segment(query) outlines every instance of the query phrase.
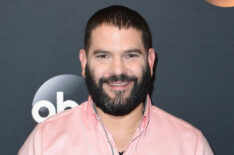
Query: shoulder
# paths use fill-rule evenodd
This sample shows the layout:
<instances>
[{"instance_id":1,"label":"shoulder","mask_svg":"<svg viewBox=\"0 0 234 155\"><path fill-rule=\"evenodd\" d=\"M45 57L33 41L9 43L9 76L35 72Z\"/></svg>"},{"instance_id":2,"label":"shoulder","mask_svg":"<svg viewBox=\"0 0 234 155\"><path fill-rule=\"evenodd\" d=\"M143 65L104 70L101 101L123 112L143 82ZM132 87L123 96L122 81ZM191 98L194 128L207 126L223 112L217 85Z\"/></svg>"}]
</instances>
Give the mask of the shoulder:
<instances>
[{"instance_id":1,"label":"shoulder","mask_svg":"<svg viewBox=\"0 0 234 155\"><path fill-rule=\"evenodd\" d=\"M79 122L82 118L82 109L86 106L87 102L85 102L80 105L71 109L63 111L57 114L52 116L41 123L40 123L37 125L39 130L47 128L55 128L60 129L60 127L65 128L63 127L68 127L74 124L74 122Z\"/></svg>"},{"instance_id":2,"label":"shoulder","mask_svg":"<svg viewBox=\"0 0 234 155\"><path fill-rule=\"evenodd\" d=\"M86 131L84 129L83 120L85 117L83 116L85 112L84 111L85 105L86 107L87 102L85 102L80 105L72 109L66 110L57 114L38 124L37 125L31 133L19 151L18 155L30 154L34 154L36 155L43 154L42 152L46 150L48 148L54 148L58 146L58 144L65 144L69 142L68 139L73 141L74 137L76 137L82 135L82 131Z\"/></svg>"},{"instance_id":3,"label":"shoulder","mask_svg":"<svg viewBox=\"0 0 234 155\"><path fill-rule=\"evenodd\" d=\"M213 155L212 151L206 139L203 135L201 131L189 123L179 118L174 116L159 108L155 106L152 106L150 121L148 127L149 130L148 135L152 141L154 138L154 142L161 148L165 147L175 151L179 151L178 150L179 147L180 151L185 152L184 154L195 154L199 155L204 154L209 155Z\"/></svg>"},{"instance_id":4,"label":"shoulder","mask_svg":"<svg viewBox=\"0 0 234 155\"><path fill-rule=\"evenodd\" d=\"M180 118L177 117L172 115L165 111L155 106L152 106L152 112L151 119L153 126L154 127L162 133L168 135L172 136L171 137L183 139L183 138L188 139L186 138L197 140L202 135L201 131L189 123Z\"/></svg>"}]
</instances>

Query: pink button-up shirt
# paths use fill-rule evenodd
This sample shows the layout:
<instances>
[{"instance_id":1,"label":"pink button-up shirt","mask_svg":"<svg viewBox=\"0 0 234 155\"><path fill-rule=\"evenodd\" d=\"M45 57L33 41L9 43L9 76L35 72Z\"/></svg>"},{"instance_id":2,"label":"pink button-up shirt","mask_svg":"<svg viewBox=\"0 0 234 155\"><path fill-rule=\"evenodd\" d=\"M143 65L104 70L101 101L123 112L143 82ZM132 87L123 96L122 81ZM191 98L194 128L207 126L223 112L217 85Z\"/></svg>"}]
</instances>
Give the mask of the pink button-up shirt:
<instances>
[{"instance_id":1,"label":"pink button-up shirt","mask_svg":"<svg viewBox=\"0 0 234 155\"><path fill-rule=\"evenodd\" d=\"M66 111L56 115L37 125L36 127L27 139L19 151L18 155L119 155L118 151L111 134L104 126L95 112L91 98L89 98L88 101L75 108ZM147 97L147 101L143 117L133 137L123 155L214 155L207 141L200 131L184 121L175 117L152 105L149 97Z\"/></svg>"}]
</instances>

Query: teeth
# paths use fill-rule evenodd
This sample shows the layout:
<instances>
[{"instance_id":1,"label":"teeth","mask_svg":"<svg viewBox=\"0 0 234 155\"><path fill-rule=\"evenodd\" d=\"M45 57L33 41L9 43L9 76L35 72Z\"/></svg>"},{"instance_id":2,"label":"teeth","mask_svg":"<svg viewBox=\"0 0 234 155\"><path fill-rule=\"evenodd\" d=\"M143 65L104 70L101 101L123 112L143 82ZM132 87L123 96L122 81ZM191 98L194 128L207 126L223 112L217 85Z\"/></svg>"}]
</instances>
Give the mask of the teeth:
<instances>
[{"instance_id":1,"label":"teeth","mask_svg":"<svg viewBox=\"0 0 234 155\"><path fill-rule=\"evenodd\" d=\"M127 84L127 82L123 82L125 83L112 83L109 85L116 86L122 86Z\"/></svg>"}]
</instances>

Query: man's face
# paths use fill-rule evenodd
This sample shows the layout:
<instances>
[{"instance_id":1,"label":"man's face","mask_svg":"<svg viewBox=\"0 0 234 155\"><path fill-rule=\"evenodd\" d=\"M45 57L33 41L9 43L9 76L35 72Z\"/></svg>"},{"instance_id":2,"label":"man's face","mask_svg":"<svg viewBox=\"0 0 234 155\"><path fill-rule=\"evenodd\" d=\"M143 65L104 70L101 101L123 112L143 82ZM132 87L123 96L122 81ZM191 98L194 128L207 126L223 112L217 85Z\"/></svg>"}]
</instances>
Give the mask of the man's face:
<instances>
[{"instance_id":1,"label":"man's face","mask_svg":"<svg viewBox=\"0 0 234 155\"><path fill-rule=\"evenodd\" d=\"M83 72L82 73L86 80L87 85L91 95L97 107L101 108L106 113L114 115L124 115L130 112L138 105L146 95L150 79L150 75L152 75L153 70L154 56L155 58L153 48L146 52L142 41L141 32L133 28L125 29L124 28L120 29L114 26L102 25L96 28L92 31L89 51L85 51L81 50L80 57Z\"/></svg>"}]
</instances>

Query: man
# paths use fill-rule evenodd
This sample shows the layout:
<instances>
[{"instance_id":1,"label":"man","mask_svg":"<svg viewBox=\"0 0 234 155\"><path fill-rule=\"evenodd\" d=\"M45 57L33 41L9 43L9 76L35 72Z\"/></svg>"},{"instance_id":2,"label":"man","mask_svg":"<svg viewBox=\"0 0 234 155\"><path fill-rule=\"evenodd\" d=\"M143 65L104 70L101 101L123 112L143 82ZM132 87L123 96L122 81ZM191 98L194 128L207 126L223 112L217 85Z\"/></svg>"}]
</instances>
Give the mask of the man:
<instances>
[{"instance_id":1,"label":"man","mask_svg":"<svg viewBox=\"0 0 234 155\"><path fill-rule=\"evenodd\" d=\"M81 49L79 57L81 62L82 70L82 76L85 78L90 95L88 101L77 107L59 114L38 125L28 138L19 152L19 155L71 155L75 154L102 155L116 155L120 154L129 155L140 155L144 154L151 155L212 155L212 151L202 133L191 125L167 113L152 105L148 94L154 70L155 57L155 52L152 47L150 31L147 24L141 15L134 11L128 8L120 6L110 6L95 13L89 20L86 26L84 49Z\"/></svg>"}]
</instances>

